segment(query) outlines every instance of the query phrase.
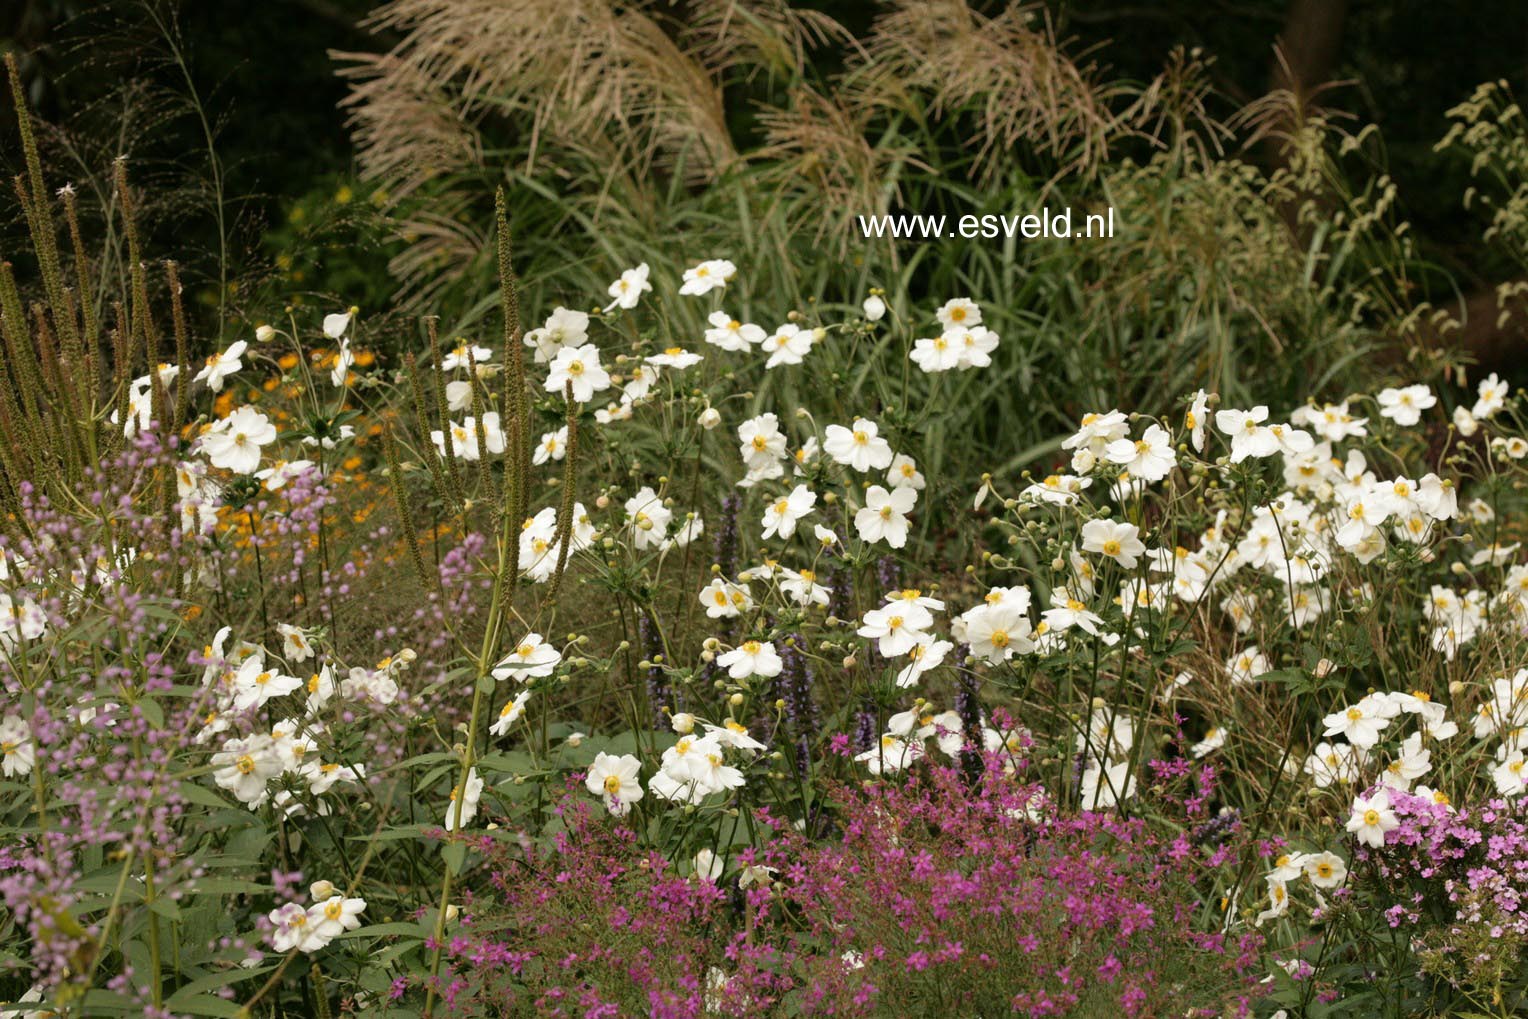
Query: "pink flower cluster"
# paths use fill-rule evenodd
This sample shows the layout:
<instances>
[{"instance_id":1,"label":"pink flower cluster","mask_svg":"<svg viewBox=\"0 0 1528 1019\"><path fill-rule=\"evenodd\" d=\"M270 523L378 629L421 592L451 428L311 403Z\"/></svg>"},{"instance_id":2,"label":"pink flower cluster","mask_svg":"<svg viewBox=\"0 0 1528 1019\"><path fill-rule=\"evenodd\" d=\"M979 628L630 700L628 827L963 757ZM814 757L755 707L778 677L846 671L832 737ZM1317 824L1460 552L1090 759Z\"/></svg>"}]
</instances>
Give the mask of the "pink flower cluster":
<instances>
[{"instance_id":1,"label":"pink flower cluster","mask_svg":"<svg viewBox=\"0 0 1528 1019\"><path fill-rule=\"evenodd\" d=\"M1163 837L1153 825L1102 813L1052 817L1038 786L1020 784L995 761L974 784L954 768L868 788L841 788L833 796L837 833L814 843L764 809L748 818L764 848L736 852L717 878L681 873L661 855L639 848L631 830L592 817L581 800L561 807L565 829L548 849L502 841L492 854L495 895L478 898L448 948L453 965L440 988L458 1015L492 1014L507 1001L544 1015L650 1015L672 1019L719 1014L873 1015L893 1008L901 1014L1062 1016L1066 1015L1247 1014L1258 993L1260 938L1221 934L1217 899L1235 865L1230 851Z\"/></svg>"}]
</instances>

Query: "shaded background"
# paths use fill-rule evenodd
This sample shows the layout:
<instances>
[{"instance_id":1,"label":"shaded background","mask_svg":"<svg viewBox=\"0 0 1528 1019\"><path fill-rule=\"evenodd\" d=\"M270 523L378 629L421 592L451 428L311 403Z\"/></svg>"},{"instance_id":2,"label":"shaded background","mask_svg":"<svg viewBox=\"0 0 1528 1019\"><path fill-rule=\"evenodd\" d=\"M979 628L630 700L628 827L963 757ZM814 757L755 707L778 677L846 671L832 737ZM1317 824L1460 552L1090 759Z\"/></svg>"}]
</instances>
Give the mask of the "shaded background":
<instances>
[{"instance_id":1,"label":"shaded background","mask_svg":"<svg viewBox=\"0 0 1528 1019\"><path fill-rule=\"evenodd\" d=\"M0 47L20 54L29 99L43 119L67 127L69 157L98 171L120 150L132 151L134 177L167 197L150 221L152 250L170 246L207 279L222 243L241 286L282 271L289 281L379 304L389 294L384 237L364 217L368 193L357 181L331 50L385 50L391 41L358 25L375 6L370 0L108 0L14 0L0 7ZM1430 0L1159 0L1147 3L1050 0L1047 6L1070 50L1142 82L1160 70L1174 46L1196 47L1215 58L1213 75L1226 113L1289 80L1274 53L1282 40L1293 84L1325 106L1380 128L1405 215L1416 231L1422 254L1452 274L1464 295L1482 294L1512 273L1478 243L1480 224L1459 206L1469 178L1462 161L1432 151L1446 129L1445 112L1482 81L1504 79L1519 93L1528 91L1528 4L1515 0L1442 3ZM874 3L820 1L813 5L860 32L878 10ZM0 115L4 162L15 160L13 116L7 107ZM206 210L215 184L230 210L221 228ZM300 249L311 264L293 266L292 251ZM208 160L210 133L218 163Z\"/></svg>"}]
</instances>

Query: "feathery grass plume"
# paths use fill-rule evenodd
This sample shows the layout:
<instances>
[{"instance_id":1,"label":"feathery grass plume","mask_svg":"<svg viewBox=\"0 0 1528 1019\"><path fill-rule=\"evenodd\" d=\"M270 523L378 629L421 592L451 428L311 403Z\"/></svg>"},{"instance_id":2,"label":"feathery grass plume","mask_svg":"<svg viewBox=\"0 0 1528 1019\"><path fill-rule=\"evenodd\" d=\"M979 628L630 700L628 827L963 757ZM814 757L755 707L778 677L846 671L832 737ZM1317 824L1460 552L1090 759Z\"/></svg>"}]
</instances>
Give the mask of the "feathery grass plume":
<instances>
[{"instance_id":1,"label":"feathery grass plume","mask_svg":"<svg viewBox=\"0 0 1528 1019\"><path fill-rule=\"evenodd\" d=\"M810 231L815 241L843 257L853 247L874 241L861 237L853 227L855 217L885 215L902 197L901 182L906 172L935 173L934 167L921 156L917 138L889 128L871 141L871 126L876 110L868 104L847 102L843 90L823 92L804 85L793 90L787 107L764 109L759 116L766 133L766 143L753 154L763 186L776 196L772 203L785 214L787 231Z\"/></svg>"},{"instance_id":2,"label":"feathery grass plume","mask_svg":"<svg viewBox=\"0 0 1528 1019\"><path fill-rule=\"evenodd\" d=\"M728 125L723 96L727 82L760 74L799 78L808 46L845 33L823 15L795 11L780 1L708 4L689 25L680 24L659 0L623 4L605 0L538 0L512 5L482 0L394 0L379 7L365 23L373 30L403 37L387 54L337 53L352 90L346 102L364 176L384 183L411 243L392 265L412 296L437 293L476 262L485 245L464 212L474 207L497 166L520 164L530 173L545 165L567 175L571 166L590 170L594 193L609 193L618 177L627 204L646 205L661 185L654 171L701 186L737 163L739 151Z\"/></svg>"},{"instance_id":3,"label":"feathery grass plume","mask_svg":"<svg viewBox=\"0 0 1528 1019\"><path fill-rule=\"evenodd\" d=\"M1464 207L1489 218L1482 239L1504 252L1520 269L1528 269L1528 128L1524 124L1522 108L1505 82L1481 84L1468 99L1447 111L1452 123L1437 149L1454 150L1469 158L1469 174L1477 183L1465 191ZM1520 320L1528 311L1528 281L1520 276L1500 283L1496 289L1498 327L1514 316Z\"/></svg>"},{"instance_id":4,"label":"feathery grass plume","mask_svg":"<svg viewBox=\"0 0 1528 1019\"><path fill-rule=\"evenodd\" d=\"M1426 340L1434 331L1427 328L1437 309L1417 297L1433 290L1431 274L1419 255L1408 224L1402 221L1397 185L1387 172L1381 140L1374 124L1350 133L1335 117L1289 89L1279 89L1246 106L1231 122L1231 127L1248 131L1248 146L1267 140L1278 149L1279 162L1262 187L1260 198L1292 222L1295 238L1289 249L1305 262L1308 281L1324 304L1345 307L1353 320L1379 326L1413 345L1407 357L1447 358L1447 352Z\"/></svg>"},{"instance_id":5,"label":"feathery grass plume","mask_svg":"<svg viewBox=\"0 0 1528 1019\"><path fill-rule=\"evenodd\" d=\"M859 45L853 34L824 12L791 6L787 0L702 0L691 5L685 25L686 35L701 62L716 73L743 67L749 77L764 72L786 80L806 74L808 50L835 43L858 51Z\"/></svg>"},{"instance_id":6,"label":"feathery grass plume","mask_svg":"<svg viewBox=\"0 0 1528 1019\"><path fill-rule=\"evenodd\" d=\"M990 18L960 0L900 0L878 19L867 43L866 75L854 84L858 101L879 106L885 96L899 96L904 89L929 93L934 113L949 119L969 110L975 150L973 171L979 179L994 181L1008 164L1012 150L1019 146L1048 156L1056 162L1056 176L1091 173L1106 159L1112 138L1121 125L1109 106L1120 91L1100 86L1094 66L1080 65L1065 55L1041 5L1012 4Z\"/></svg>"}]
</instances>

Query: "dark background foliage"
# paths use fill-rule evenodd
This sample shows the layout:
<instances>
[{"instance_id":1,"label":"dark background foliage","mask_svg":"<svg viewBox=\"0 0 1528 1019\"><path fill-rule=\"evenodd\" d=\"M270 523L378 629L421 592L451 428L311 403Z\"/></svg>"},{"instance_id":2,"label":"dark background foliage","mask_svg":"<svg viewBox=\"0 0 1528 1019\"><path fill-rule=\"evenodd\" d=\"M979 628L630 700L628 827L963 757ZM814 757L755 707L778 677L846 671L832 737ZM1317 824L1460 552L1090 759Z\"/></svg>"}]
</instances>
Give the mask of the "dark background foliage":
<instances>
[{"instance_id":1,"label":"dark background foliage","mask_svg":"<svg viewBox=\"0 0 1528 1019\"><path fill-rule=\"evenodd\" d=\"M377 49L392 41L357 27L374 4L369 0L13 0L0 6L0 47L20 54L30 101L43 119L65 130L53 140L81 176L100 172L121 150L131 154L135 181L154 184L163 206L150 212L150 237L173 248L189 265L188 278L214 283L221 231L209 208L214 200L208 133L219 161L230 277L257 291L260 281L280 272L287 287L381 299L390 291L380 233L366 227L366 190L354 182L354 163L330 51ZM1445 112L1482 81L1502 79L1521 93L1528 84L1528 6L1517 0L1439 3L1434 0L1105 0L1049 0L1047 8L1067 46L1124 77L1144 81L1160 70L1174 46L1196 48L1213 57L1220 113L1228 113L1277 85L1292 83L1326 107L1379 127L1405 215L1419 236L1422 254L1452 274L1463 295L1483 291L1512 273L1478 242L1479 224L1459 206L1469 176L1460 159L1432 150L1445 129ZM878 11L875 3L817 1L813 6L863 32ZM1 162L9 169L16 158L13 117L0 111ZM751 113L743 97L728 114L740 120ZM1275 56L1281 40L1287 68Z\"/></svg>"}]
</instances>

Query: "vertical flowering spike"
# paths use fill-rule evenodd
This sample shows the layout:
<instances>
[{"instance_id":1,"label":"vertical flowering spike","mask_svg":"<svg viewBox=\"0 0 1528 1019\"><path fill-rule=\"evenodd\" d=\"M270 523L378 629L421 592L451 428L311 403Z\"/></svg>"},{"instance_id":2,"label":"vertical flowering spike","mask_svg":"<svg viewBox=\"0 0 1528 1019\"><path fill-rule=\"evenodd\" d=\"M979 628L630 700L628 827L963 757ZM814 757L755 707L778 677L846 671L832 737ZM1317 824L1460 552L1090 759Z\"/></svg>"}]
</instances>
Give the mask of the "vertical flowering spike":
<instances>
[{"instance_id":1,"label":"vertical flowering spike","mask_svg":"<svg viewBox=\"0 0 1528 1019\"><path fill-rule=\"evenodd\" d=\"M872 707L863 707L856 713L855 722L854 744L857 751L864 752L875 746L877 740L876 725L876 714Z\"/></svg>"},{"instance_id":2,"label":"vertical flowering spike","mask_svg":"<svg viewBox=\"0 0 1528 1019\"><path fill-rule=\"evenodd\" d=\"M554 541L558 550L558 557L552 580L549 599L554 605L560 587L574 531L575 485L575 466L577 458L578 418L577 403L571 399L571 382L565 388L567 444L564 460L564 471L562 485L562 500L558 515L558 524ZM518 581L518 559L516 559L515 578Z\"/></svg>"},{"instance_id":3,"label":"vertical flowering spike","mask_svg":"<svg viewBox=\"0 0 1528 1019\"><path fill-rule=\"evenodd\" d=\"M644 657L653 664L646 671L646 683L650 725L655 730L661 731L666 727L663 722L665 709L673 710L672 693L669 687L666 669L657 659L665 653L661 633L647 610L639 610L637 614L638 633Z\"/></svg>"},{"instance_id":4,"label":"vertical flowering spike","mask_svg":"<svg viewBox=\"0 0 1528 1019\"><path fill-rule=\"evenodd\" d=\"M412 352L407 352L404 358L405 372L410 384L416 428L427 443L432 429L432 420L427 408L426 399L417 363ZM440 465L440 458L428 450L423 457L431 476L436 497L444 504L451 503L451 493ZM447 424L442 423L443 430Z\"/></svg>"},{"instance_id":5,"label":"vertical flowering spike","mask_svg":"<svg viewBox=\"0 0 1528 1019\"><path fill-rule=\"evenodd\" d=\"M388 467L390 488L393 494L400 528L412 562L422 584L427 591L439 591L439 574L426 568L407 496L404 477L393 430L390 426L384 428L381 434L385 461Z\"/></svg>"},{"instance_id":6,"label":"vertical flowering spike","mask_svg":"<svg viewBox=\"0 0 1528 1019\"><path fill-rule=\"evenodd\" d=\"M808 661L799 648L803 639L800 633L793 633L784 641L780 652L784 667L776 681L779 698L784 701L786 718L791 732L795 737L795 765L798 772L804 776L808 770L811 748L811 735L817 731L819 724L818 711L811 694L814 681Z\"/></svg>"},{"instance_id":7,"label":"vertical flowering spike","mask_svg":"<svg viewBox=\"0 0 1528 1019\"><path fill-rule=\"evenodd\" d=\"M157 362L157 340L150 317L145 268L143 263L135 214L135 202L127 180L125 158L118 158L114 165L114 180L117 200L121 209L124 231L128 244L128 264L130 281L129 308L130 339L128 363L122 367L131 375L132 364L138 351L143 350L147 365L154 366Z\"/></svg>"},{"instance_id":8,"label":"vertical flowering spike","mask_svg":"<svg viewBox=\"0 0 1528 1019\"><path fill-rule=\"evenodd\" d=\"M37 353L11 265L7 263L0 263L0 335L4 338L8 368L19 392L21 407L29 424L30 439L37 444L34 448L40 450L47 445L37 433L36 423L44 396Z\"/></svg>"},{"instance_id":9,"label":"vertical flowering spike","mask_svg":"<svg viewBox=\"0 0 1528 1019\"><path fill-rule=\"evenodd\" d=\"M5 59L26 169L25 175L16 179L17 189L41 271L50 309L55 317L55 326L69 348L79 348L79 337L75 322L65 314L64 286L56 237L49 209L49 197L42 171L40 158L14 53L7 53Z\"/></svg>"},{"instance_id":10,"label":"vertical flowering spike","mask_svg":"<svg viewBox=\"0 0 1528 1019\"><path fill-rule=\"evenodd\" d=\"M465 491L455 452L455 444L450 433L451 425L443 375L440 368L442 362L438 333L437 319L432 316L425 319L431 358L431 375L434 381L433 389L436 417L439 422L443 440L440 452L446 463L450 502L458 508L464 508L466 502Z\"/></svg>"},{"instance_id":11,"label":"vertical flowering spike","mask_svg":"<svg viewBox=\"0 0 1528 1019\"><path fill-rule=\"evenodd\" d=\"M99 326L96 313L94 289L90 271L90 261L85 249L79 222L75 189L66 185L61 191L73 251L75 284L79 297L79 312L82 325L82 342L84 347L86 380L93 385L99 384Z\"/></svg>"},{"instance_id":12,"label":"vertical flowering spike","mask_svg":"<svg viewBox=\"0 0 1528 1019\"><path fill-rule=\"evenodd\" d=\"M177 263L168 260L164 263L169 290L176 352L175 363L180 366L175 379L175 396L173 404L173 414L165 425L167 433L173 434L178 431L189 410L189 368L190 364L189 341ZM150 365L151 374L158 376L154 365Z\"/></svg>"},{"instance_id":13,"label":"vertical flowering spike","mask_svg":"<svg viewBox=\"0 0 1528 1019\"><path fill-rule=\"evenodd\" d=\"M531 449L530 400L526 379L518 297L518 284L513 270L511 238L504 191L499 187L495 197L495 238L503 330L505 366L501 394L502 412L506 427L506 470L508 517L516 527L527 514L530 483Z\"/></svg>"},{"instance_id":14,"label":"vertical flowering spike","mask_svg":"<svg viewBox=\"0 0 1528 1019\"><path fill-rule=\"evenodd\" d=\"M956 675L955 709L961 720L965 746L961 754L961 768L968 782L976 782L983 770L981 751L981 708L975 675L966 668L970 649L967 643L959 643L953 652L951 663Z\"/></svg>"},{"instance_id":15,"label":"vertical flowering spike","mask_svg":"<svg viewBox=\"0 0 1528 1019\"><path fill-rule=\"evenodd\" d=\"M715 563L719 568L723 577L733 577L737 567L738 545L738 519L742 504L741 493L731 492L723 500L721 510L721 518L715 543Z\"/></svg>"}]
</instances>

